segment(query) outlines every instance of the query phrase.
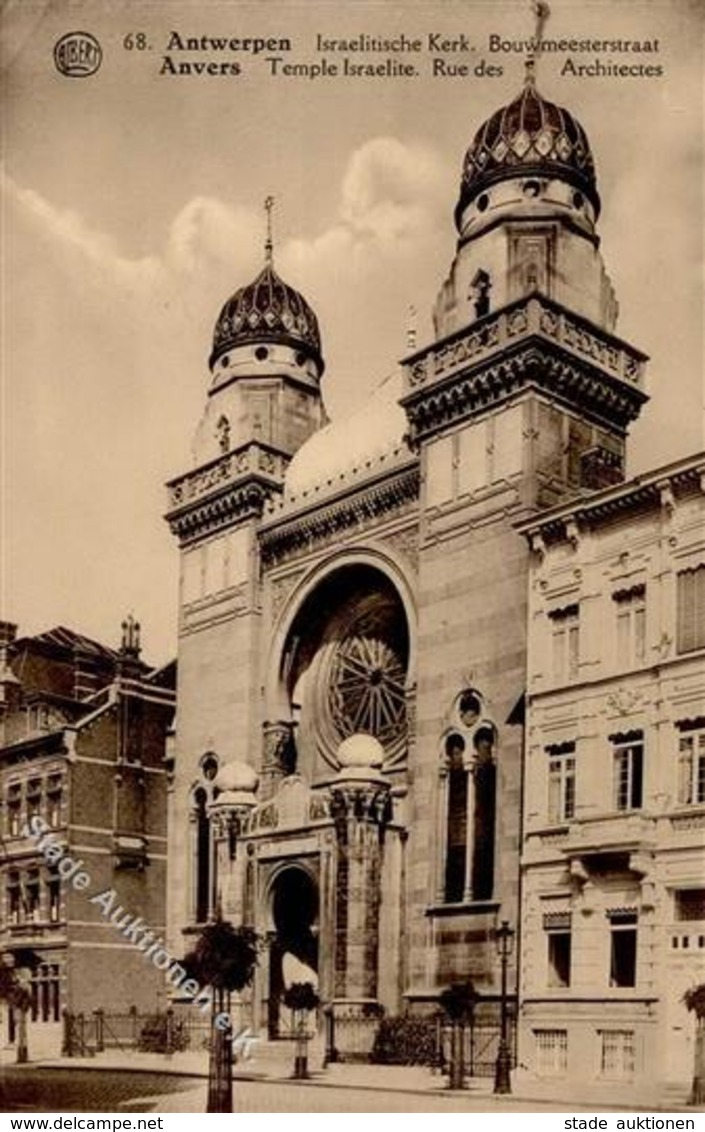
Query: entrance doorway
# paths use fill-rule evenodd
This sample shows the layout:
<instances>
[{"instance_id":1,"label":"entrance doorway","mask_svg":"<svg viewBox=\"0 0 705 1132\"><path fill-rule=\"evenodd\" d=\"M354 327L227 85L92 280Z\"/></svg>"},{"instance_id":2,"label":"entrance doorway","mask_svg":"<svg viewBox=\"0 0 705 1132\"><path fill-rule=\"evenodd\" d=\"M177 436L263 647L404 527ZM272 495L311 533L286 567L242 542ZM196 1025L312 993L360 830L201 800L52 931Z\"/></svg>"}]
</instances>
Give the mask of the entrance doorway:
<instances>
[{"instance_id":1,"label":"entrance doorway","mask_svg":"<svg viewBox=\"0 0 705 1132\"><path fill-rule=\"evenodd\" d=\"M274 932L270 945L268 1015L268 1034L270 1039L291 1036L291 1017L282 1000L286 989L294 983L310 982L317 990L318 978L318 936L319 896L317 883L306 870L298 866L289 866L277 875L271 888L271 909Z\"/></svg>"}]
</instances>

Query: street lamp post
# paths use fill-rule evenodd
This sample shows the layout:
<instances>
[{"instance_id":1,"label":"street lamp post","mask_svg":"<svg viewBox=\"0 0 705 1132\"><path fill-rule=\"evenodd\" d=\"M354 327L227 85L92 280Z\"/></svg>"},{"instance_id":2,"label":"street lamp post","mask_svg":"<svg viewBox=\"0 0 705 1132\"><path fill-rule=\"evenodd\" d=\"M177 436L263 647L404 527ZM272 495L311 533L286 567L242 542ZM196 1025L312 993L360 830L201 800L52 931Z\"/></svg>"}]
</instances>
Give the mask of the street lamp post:
<instances>
[{"instance_id":1,"label":"street lamp post","mask_svg":"<svg viewBox=\"0 0 705 1132\"><path fill-rule=\"evenodd\" d=\"M514 932L510 927L508 921L503 920L495 932L495 937L501 965L500 1036L496 1063L494 1094L511 1094L511 1056L508 1039L507 980L507 970L509 958L512 952Z\"/></svg>"}]
</instances>

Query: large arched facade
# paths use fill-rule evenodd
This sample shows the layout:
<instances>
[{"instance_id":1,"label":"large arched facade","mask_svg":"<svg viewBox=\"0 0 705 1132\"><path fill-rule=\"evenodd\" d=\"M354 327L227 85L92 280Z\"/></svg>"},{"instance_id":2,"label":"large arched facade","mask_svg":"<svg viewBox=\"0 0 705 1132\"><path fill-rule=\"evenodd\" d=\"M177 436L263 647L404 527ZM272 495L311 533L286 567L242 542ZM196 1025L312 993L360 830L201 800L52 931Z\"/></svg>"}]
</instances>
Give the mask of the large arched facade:
<instances>
[{"instance_id":1,"label":"large arched facade","mask_svg":"<svg viewBox=\"0 0 705 1132\"><path fill-rule=\"evenodd\" d=\"M311 783L328 780L338 769L337 750L340 743L354 733L363 732L375 736L385 749L384 772L398 771L406 765L415 685L415 610L411 587L404 571L389 555L368 550L336 555L317 568L297 586L285 608L272 640L265 689L266 720L289 723L293 740L285 755L286 771L295 769Z\"/></svg>"}]
</instances>

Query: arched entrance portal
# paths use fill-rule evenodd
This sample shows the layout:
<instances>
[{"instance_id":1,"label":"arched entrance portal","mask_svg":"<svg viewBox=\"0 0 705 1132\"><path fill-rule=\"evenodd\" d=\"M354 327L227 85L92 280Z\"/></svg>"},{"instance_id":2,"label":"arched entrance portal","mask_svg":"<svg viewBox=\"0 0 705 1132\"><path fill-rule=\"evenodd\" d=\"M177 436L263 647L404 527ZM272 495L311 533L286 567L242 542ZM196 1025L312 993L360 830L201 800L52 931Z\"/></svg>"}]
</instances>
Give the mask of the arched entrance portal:
<instances>
[{"instance_id":1,"label":"arched entrance portal","mask_svg":"<svg viewBox=\"0 0 705 1132\"><path fill-rule=\"evenodd\" d=\"M318 940L319 898L318 885L308 871L295 865L285 867L274 879L271 889L271 917L274 929L270 943L268 1031L270 1039L287 1035L290 1031L290 1016L282 1001L285 990L293 983L310 982L318 989Z\"/></svg>"}]
</instances>

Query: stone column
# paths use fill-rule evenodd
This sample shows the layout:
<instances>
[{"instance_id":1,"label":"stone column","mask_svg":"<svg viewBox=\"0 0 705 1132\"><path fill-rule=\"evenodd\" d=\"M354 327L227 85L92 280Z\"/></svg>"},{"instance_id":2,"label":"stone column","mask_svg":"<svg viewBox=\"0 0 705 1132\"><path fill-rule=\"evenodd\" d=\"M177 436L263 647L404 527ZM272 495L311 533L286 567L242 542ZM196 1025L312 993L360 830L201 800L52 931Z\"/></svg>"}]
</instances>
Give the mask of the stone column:
<instances>
[{"instance_id":1,"label":"stone column","mask_svg":"<svg viewBox=\"0 0 705 1132\"><path fill-rule=\"evenodd\" d=\"M295 770L296 757L292 722L280 721L272 723L266 722L263 726L263 747L262 770L260 778L261 800L266 801L275 795L283 778Z\"/></svg>"},{"instance_id":2,"label":"stone column","mask_svg":"<svg viewBox=\"0 0 705 1132\"><path fill-rule=\"evenodd\" d=\"M250 813L256 802L254 791L242 790L222 791L208 808L212 831L214 851L216 907L223 919L237 926L244 924L245 875L247 866L247 856L240 839Z\"/></svg>"},{"instance_id":3,"label":"stone column","mask_svg":"<svg viewBox=\"0 0 705 1132\"><path fill-rule=\"evenodd\" d=\"M379 743L370 736L358 735L346 740L339 750L340 770L331 788L331 810L335 823L337 846L334 998L332 1003L335 1051L340 1060L367 1060L371 1051L381 1008L378 1000L379 918L385 827L391 815L391 786L381 773L383 751Z\"/></svg>"}]
</instances>

